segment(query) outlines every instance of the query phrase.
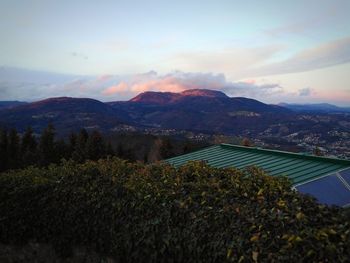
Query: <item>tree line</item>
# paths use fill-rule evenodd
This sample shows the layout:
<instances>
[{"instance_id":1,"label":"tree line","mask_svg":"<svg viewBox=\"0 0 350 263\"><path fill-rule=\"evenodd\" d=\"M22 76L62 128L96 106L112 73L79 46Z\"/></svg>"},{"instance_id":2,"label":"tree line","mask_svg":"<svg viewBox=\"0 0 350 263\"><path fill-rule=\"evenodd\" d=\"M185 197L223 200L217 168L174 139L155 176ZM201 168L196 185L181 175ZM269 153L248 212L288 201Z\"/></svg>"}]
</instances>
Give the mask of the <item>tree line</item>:
<instances>
[{"instance_id":1,"label":"tree line","mask_svg":"<svg viewBox=\"0 0 350 263\"><path fill-rule=\"evenodd\" d=\"M21 136L16 129L0 129L0 171L11 169L23 168L32 165L34 165L42 167L52 163L59 163L61 159L71 159L80 163L86 160L97 160L105 157L109 155L115 155L112 147L110 143L106 141L98 131L93 131L89 134L84 128L77 133L71 133L67 141L60 139L56 139L54 126L50 123L42 132L39 138L35 134L30 126ZM118 153L123 154L120 149Z\"/></svg>"},{"instance_id":2,"label":"tree line","mask_svg":"<svg viewBox=\"0 0 350 263\"><path fill-rule=\"evenodd\" d=\"M193 151L209 145L206 143L198 143L185 140L179 140L169 137L165 137L149 136L141 134L117 134L114 136L103 136L99 131L95 130L90 133L83 129L76 133L72 132L65 140L61 138L57 138L54 126L50 124L41 132L40 136L36 135L31 127L28 127L23 134L19 134L16 129L10 129L0 128L0 172L10 169L18 169L27 167L31 165L40 167L44 167L52 163L60 163L62 159L71 160L80 163L90 160L97 160L111 156L115 156L132 162L139 161L146 163L153 162Z\"/></svg>"}]
</instances>

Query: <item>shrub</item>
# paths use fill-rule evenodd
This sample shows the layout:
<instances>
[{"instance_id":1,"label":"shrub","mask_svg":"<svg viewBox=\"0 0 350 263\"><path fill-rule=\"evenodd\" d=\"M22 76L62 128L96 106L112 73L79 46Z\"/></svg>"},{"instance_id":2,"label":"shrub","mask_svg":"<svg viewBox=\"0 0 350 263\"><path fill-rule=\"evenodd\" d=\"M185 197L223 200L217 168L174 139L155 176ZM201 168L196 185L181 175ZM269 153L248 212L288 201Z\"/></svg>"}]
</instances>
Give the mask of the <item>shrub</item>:
<instances>
[{"instance_id":1,"label":"shrub","mask_svg":"<svg viewBox=\"0 0 350 263\"><path fill-rule=\"evenodd\" d=\"M41 169L32 167L0 174L0 242L7 244L25 244L31 241L50 244L63 256L67 256L75 246L85 246L103 255L113 256L118 262L159 262L220 262L224 261L245 262L284 262L297 261L318 262L323 261L346 262L350 261L350 224L349 216L341 208L329 207L316 203L314 199L292 191L290 182L284 177L270 177L254 166L245 170L212 168L201 162L192 162L178 169L165 164L147 165L127 162L115 158L94 162L90 161L83 164L78 164L71 161Z\"/></svg>"}]
</instances>

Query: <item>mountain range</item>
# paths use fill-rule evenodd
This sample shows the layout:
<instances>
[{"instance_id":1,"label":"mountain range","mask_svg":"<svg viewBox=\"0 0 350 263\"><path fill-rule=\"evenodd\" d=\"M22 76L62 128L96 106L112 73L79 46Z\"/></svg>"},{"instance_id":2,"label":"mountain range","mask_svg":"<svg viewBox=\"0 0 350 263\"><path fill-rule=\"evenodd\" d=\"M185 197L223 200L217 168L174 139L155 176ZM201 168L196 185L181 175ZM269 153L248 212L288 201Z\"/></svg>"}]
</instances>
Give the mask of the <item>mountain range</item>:
<instances>
[{"instance_id":1,"label":"mountain range","mask_svg":"<svg viewBox=\"0 0 350 263\"><path fill-rule=\"evenodd\" d=\"M81 128L96 129L106 132L117 130L125 126L130 126L140 129L150 128L161 129L174 129L209 133L244 134L255 134L260 133L273 126L287 125L289 133L306 126L318 130L322 124L302 118L300 114L283 105L268 105L256 100L242 97L229 97L221 91L202 89L191 89L180 93L164 92L145 92L140 94L128 101L101 102L97 100L86 98L75 98L65 97L51 98L31 103L12 102L0 103L7 106L0 109L0 126L14 127L21 131L30 125L36 132L40 132L49 122L53 123L59 133L65 134Z\"/></svg>"},{"instance_id":2,"label":"mountain range","mask_svg":"<svg viewBox=\"0 0 350 263\"><path fill-rule=\"evenodd\" d=\"M350 112L350 107L340 107L327 103L307 104L293 104L283 103L279 103L278 105L292 110L298 112L322 112L326 113L339 112Z\"/></svg>"}]
</instances>

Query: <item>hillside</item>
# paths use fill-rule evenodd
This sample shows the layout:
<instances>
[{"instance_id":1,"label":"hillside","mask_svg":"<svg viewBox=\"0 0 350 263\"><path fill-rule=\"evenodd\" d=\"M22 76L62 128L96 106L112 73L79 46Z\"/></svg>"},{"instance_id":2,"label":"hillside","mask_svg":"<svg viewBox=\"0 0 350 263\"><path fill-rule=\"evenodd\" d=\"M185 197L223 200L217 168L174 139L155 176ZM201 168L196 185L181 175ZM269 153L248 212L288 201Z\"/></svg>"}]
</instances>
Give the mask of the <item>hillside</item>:
<instances>
[{"instance_id":1,"label":"hillside","mask_svg":"<svg viewBox=\"0 0 350 263\"><path fill-rule=\"evenodd\" d=\"M137 123L147 126L166 128L212 132L220 132L237 133L249 128L252 132L267 128L268 125L286 118L287 114L293 115L290 110L278 106L268 105L253 99L236 97L230 98L220 91L198 90L189 90L179 93L146 92L139 95L127 102L113 102L107 103L114 108L126 112L129 119Z\"/></svg>"},{"instance_id":2,"label":"hillside","mask_svg":"<svg viewBox=\"0 0 350 263\"><path fill-rule=\"evenodd\" d=\"M16 101L0 101L0 109L6 109L16 107L18 106L27 104L26 102Z\"/></svg>"},{"instance_id":3,"label":"hillside","mask_svg":"<svg viewBox=\"0 0 350 263\"><path fill-rule=\"evenodd\" d=\"M199 131L211 133L215 132L237 134L247 129L253 133L266 129L273 123L292 117L291 111L283 107L268 105L253 99L235 97L231 98L219 91L200 89L195 89L178 93L164 92L148 92L142 93L128 101L103 103L92 99L62 97L49 99L0 110L0 125L17 128L21 132L30 124L35 131L40 131L50 122L54 124L58 131L64 133L81 128L92 129L98 129L104 131L111 131L120 125L125 124L140 128L145 127L153 127L165 129L173 129Z\"/></svg>"},{"instance_id":4,"label":"hillside","mask_svg":"<svg viewBox=\"0 0 350 263\"><path fill-rule=\"evenodd\" d=\"M45 128L49 122L53 124L60 133L66 134L73 130L77 130L81 128L92 129L98 129L102 131L110 129L122 123L121 119L113 108L108 105L96 100L85 98L81 98L57 97L14 107L0 111L0 122L9 127L16 127L19 131L23 131L28 126L32 126L34 131L39 132Z\"/></svg>"}]
</instances>

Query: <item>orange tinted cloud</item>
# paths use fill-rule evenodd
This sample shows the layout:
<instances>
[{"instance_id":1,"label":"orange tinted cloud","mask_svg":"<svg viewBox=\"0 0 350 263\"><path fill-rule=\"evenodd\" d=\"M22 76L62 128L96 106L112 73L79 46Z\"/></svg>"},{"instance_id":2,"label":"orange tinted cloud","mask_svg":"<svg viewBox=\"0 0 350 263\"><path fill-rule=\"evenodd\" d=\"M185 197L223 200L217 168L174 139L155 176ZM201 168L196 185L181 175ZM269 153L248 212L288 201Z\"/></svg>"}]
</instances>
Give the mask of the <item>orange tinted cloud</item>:
<instances>
[{"instance_id":1,"label":"orange tinted cloud","mask_svg":"<svg viewBox=\"0 0 350 263\"><path fill-rule=\"evenodd\" d=\"M102 91L102 94L107 95L115 95L115 94L128 92L128 85L124 82L122 82L117 85L116 85L109 87Z\"/></svg>"},{"instance_id":2,"label":"orange tinted cloud","mask_svg":"<svg viewBox=\"0 0 350 263\"><path fill-rule=\"evenodd\" d=\"M331 101L344 102L348 101L350 105L350 91L344 90L345 91L333 90L331 92L323 91L319 91L316 93L315 94L314 98L317 99L324 101Z\"/></svg>"},{"instance_id":3,"label":"orange tinted cloud","mask_svg":"<svg viewBox=\"0 0 350 263\"><path fill-rule=\"evenodd\" d=\"M176 78L169 77L169 78L153 80L148 81L132 85L130 89L132 92L139 93L147 91L152 91L171 92L180 92L184 90L189 89L189 87L180 83L179 82Z\"/></svg>"}]
</instances>

